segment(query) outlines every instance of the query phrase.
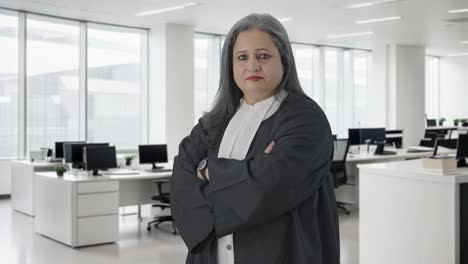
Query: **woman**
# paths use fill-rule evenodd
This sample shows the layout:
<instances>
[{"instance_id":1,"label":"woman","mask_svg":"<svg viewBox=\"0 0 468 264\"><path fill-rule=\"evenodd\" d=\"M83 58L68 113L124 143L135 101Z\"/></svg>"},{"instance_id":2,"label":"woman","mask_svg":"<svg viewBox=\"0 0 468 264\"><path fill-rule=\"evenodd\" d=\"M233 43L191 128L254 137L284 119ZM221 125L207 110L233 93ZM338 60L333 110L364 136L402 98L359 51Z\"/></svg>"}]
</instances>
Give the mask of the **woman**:
<instances>
[{"instance_id":1,"label":"woman","mask_svg":"<svg viewBox=\"0 0 468 264\"><path fill-rule=\"evenodd\" d=\"M179 147L179 155L175 157L171 191L172 213L179 231L189 250L186 262L190 264L273 263L307 264L314 263L339 263L339 238L336 205L330 168L333 144L331 132L327 119L318 105L304 94L299 84L292 51L286 31L279 21L267 14L252 14L237 22L227 35L222 53L220 86L214 108L202 117L189 136L183 139Z\"/></svg>"}]
</instances>

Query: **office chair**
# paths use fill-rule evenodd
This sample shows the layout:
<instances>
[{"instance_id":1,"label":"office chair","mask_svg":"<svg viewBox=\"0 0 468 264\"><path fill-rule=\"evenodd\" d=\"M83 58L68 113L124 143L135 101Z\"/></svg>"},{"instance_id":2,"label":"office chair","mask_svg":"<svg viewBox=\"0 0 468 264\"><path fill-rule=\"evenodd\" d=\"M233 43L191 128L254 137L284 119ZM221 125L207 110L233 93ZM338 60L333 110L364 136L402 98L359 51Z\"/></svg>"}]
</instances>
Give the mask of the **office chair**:
<instances>
[{"instance_id":1,"label":"office chair","mask_svg":"<svg viewBox=\"0 0 468 264\"><path fill-rule=\"evenodd\" d=\"M436 141L434 148L433 156L437 156L438 152L438 148L439 146L444 147L448 149L457 149L457 144L458 140L456 139L445 139L438 138Z\"/></svg>"},{"instance_id":2,"label":"office chair","mask_svg":"<svg viewBox=\"0 0 468 264\"><path fill-rule=\"evenodd\" d=\"M435 132L428 131L426 130L424 137L421 141L420 140L419 146L429 147L433 148L435 145L436 139L440 138L443 139L445 138L445 134L443 134Z\"/></svg>"},{"instance_id":3,"label":"office chair","mask_svg":"<svg viewBox=\"0 0 468 264\"><path fill-rule=\"evenodd\" d=\"M432 127L437 126L437 120L435 119L427 119L426 121L427 127Z\"/></svg>"},{"instance_id":4,"label":"office chair","mask_svg":"<svg viewBox=\"0 0 468 264\"><path fill-rule=\"evenodd\" d=\"M334 139L334 145L333 158L330 170L333 176L334 184L335 189L342 185L344 185L347 183L346 164L346 159L348 152L349 147L349 143L348 139ZM350 211L346 208L345 203L341 202L337 202L337 207L342 210L346 214L350 214Z\"/></svg>"},{"instance_id":5,"label":"office chair","mask_svg":"<svg viewBox=\"0 0 468 264\"><path fill-rule=\"evenodd\" d=\"M159 179L154 181L154 182L157 186L157 195L152 196L152 200L156 201L157 203L152 205L152 207L159 207L163 210L166 208L170 208L170 193L166 193L162 191L162 188L163 184L169 184L171 180L167 179ZM164 222L172 222L173 234L176 235L177 233L176 227L173 219L172 215L167 215L163 216L156 216L152 221L148 222L147 226L147 230L150 231L151 229L151 225L152 225L156 228L158 228L159 224L163 223Z\"/></svg>"}]
</instances>

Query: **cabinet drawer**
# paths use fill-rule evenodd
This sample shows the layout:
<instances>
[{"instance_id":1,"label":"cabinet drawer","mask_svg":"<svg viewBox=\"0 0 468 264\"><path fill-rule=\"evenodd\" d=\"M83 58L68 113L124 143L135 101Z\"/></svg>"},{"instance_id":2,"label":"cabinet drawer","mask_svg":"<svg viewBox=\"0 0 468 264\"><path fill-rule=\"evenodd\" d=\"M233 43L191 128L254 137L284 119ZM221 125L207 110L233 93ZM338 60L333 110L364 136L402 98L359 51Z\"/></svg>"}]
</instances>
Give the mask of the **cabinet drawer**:
<instances>
[{"instance_id":1,"label":"cabinet drawer","mask_svg":"<svg viewBox=\"0 0 468 264\"><path fill-rule=\"evenodd\" d=\"M119 230L118 221L118 215L108 215L110 216L105 216L82 218L77 218L77 246L82 246L105 243L114 242L118 241L118 234Z\"/></svg>"},{"instance_id":2,"label":"cabinet drawer","mask_svg":"<svg viewBox=\"0 0 468 264\"><path fill-rule=\"evenodd\" d=\"M77 193L79 194L88 193L107 192L114 191L118 191L119 187L119 185L118 181L103 181L101 182L90 182L80 183L78 184Z\"/></svg>"},{"instance_id":3,"label":"cabinet drawer","mask_svg":"<svg viewBox=\"0 0 468 264\"><path fill-rule=\"evenodd\" d=\"M98 215L113 214L118 214L118 203L119 201L118 192L110 192L108 193L82 194L77 196L77 217L94 216Z\"/></svg>"}]
</instances>

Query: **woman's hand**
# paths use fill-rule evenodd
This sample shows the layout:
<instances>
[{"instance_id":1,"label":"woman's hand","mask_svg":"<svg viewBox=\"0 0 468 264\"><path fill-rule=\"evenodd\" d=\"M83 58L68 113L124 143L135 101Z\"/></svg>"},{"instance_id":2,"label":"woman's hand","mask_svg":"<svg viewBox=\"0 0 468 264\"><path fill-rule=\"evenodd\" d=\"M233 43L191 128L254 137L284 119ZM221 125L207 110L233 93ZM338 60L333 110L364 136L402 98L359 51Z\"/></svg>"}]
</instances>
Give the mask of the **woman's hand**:
<instances>
[{"instance_id":1,"label":"woman's hand","mask_svg":"<svg viewBox=\"0 0 468 264\"><path fill-rule=\"evenodd\" d=\"M207 180L209 181L209 173L208 168L207 166L205 170L206 180L197 169L197 174L198 178L204 181L208 181Z\"/></svg>"}]
</instances>

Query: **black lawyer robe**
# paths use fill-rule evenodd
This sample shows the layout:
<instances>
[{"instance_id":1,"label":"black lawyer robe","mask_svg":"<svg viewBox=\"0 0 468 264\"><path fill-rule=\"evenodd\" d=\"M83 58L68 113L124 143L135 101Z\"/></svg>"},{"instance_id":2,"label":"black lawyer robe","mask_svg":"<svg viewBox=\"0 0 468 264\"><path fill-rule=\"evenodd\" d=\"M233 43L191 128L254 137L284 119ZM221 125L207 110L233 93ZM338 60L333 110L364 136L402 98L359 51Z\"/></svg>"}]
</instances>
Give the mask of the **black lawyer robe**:
<instances>
[{"instance_id":1,"label":"black lawyer robe","mask_svg":"<svg viewBox=\"0 0 468 264\"><path fill-rule=\"evenodd\" d=\"M175 157L171 188L171 210L179 231L188 249L187 264L217 264L217 238L230 234L234 234L235 263L249 264L274 263L308 264L323 263L332 264L339 263L339 234L336 204L330 167L333 148L331 129L324 113L316 103L305 95L288 95L274 114L262 122L244 160L237 160L218 158L218 149L209 148L203 118L193 129L190 135L183 139L179 147L179 154ZM206 157L210 158L208 165L210 181L205 183L196 176L196 168L199 162ZM272 140L276 142L270 154L263 153Z\"/></svg>"}]
</instances>

